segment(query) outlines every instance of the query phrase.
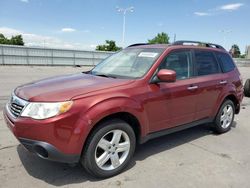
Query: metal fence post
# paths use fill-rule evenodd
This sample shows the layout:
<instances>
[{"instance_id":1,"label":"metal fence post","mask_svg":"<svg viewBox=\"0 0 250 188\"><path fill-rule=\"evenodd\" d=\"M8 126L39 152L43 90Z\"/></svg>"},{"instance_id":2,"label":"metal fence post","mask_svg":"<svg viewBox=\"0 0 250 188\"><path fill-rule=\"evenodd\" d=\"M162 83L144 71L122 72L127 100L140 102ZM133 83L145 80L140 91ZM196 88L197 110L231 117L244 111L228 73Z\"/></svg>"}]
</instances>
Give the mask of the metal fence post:
<instances>
[{"instance_id":1,"label":"metal fence post","mask_svg":"<svg viewBox=\"0 0 250 188\"><path fill-rule=\"evenodd\" d=\"M29 54L28 50L30 49L26 48L26 59L27 65L31 64L29 62Z\"/></svg>"},{"instance_id":2,"label":"metal fence post","mask_svg":"<svg viewBox=\"0 0 250 188\"><path fill-rule=\"evenodd\" d=\"M75 67L76 63L76 54L75 56L76 51L73 51L73 64Z\"/></svg>"},{"instance_id":3,"label":"metal fence post","mask_svg":"<svg viewBox=\"0 0 250 188\"><path fill-rule=\"evenodd\" d=\"M95 55L93 51L92 53L92 62L93 60L92 65L95 66Z\"/></svg>"},{"instance_id":4,"label":"metal fence post","mask_svg":"<svg viewBox=\"0 0 250 188\"><path fill-rule=\"evenodd\" d=\"M4 49L2 45L1 47L2 58L2 62L3 66L5 64L4 53Z\"/></svg>"},{"instance_id":5,"label":"metal fence post","mask_svg":"<svg viewBox=\"0 0 250 188\"><path fill-rule=\"evenodd\" d=\"M53 66L54 64L54 58L53 49L51 49L51 54L52 60L51 64L52 63Z\"/></svg>"}]
</instances>

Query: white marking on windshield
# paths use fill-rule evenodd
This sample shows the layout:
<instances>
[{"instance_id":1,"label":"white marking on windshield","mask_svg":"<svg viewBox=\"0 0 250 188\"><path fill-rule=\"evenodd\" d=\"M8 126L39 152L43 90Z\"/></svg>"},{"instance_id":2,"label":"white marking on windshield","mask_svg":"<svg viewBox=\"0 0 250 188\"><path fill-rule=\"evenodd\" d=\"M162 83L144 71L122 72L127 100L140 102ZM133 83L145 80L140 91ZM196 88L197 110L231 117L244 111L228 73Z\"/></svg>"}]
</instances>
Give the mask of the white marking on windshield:
<instances>
[{"instance_id":1,"label":"white marking on windshield","mask_svg":"<svg viewBox=\"0 0 250 188\"><path fill-rule=\"evenodd\" d=\"M144 57L155 58L158 54L159 53L149 52L142 52L137 56L140 57Z\"/></svg>"}]
</instances>

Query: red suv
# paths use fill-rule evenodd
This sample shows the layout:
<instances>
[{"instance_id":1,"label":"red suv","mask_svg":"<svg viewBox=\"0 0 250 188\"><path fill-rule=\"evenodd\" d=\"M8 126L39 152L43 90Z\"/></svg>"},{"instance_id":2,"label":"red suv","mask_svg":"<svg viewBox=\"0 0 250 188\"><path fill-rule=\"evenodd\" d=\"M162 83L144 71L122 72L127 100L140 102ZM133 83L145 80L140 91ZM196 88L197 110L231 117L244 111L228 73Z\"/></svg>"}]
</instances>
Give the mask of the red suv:
<instances>
[{"instance_id":1,"label":"red suv","mask_svg":"<svg viewBox=\"0 0 250 188\"><path fill-rule=\"evenodd\" d=\"M243 88L240 74L229 54L220 46L215 44L187 41L179 41L169 45L156 45L140 44L132 45L104 60L89 72L51 78L29 83L16 88L12 94L11 98L4 111L4 117L9 128L24 147L42 158L61 162L72 163L80 162L88 172L95 176L104 178L118 174L127 166L133 155L137 143L143 143L150 139L201 124L212 123L217 133L227 132L231 127L234 119L234 115L239 113L243 94Z\"/></svg>"}]
</instances>

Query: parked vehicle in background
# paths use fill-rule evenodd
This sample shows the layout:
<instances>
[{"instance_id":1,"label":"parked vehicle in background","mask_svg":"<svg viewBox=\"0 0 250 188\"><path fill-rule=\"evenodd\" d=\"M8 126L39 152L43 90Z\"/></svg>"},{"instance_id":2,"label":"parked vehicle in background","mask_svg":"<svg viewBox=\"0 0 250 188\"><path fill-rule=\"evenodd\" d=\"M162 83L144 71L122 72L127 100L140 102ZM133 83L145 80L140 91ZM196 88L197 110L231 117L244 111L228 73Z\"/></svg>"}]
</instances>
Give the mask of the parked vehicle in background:
<instances>
[{"instance_id":1,"label":"parked vehicle in background","mask_svg":"<svg viewBox=\"0 0 250 188\"><path fill-rule=\"evenodd\" d=\"M250 97L250 79L247 79L244 85L244 94L246 97Z\"/></svg>"},{"instance_id":2,"label":"parked vehicle in background","mask_svg":"<svg viewBox=\"0 0 250 188\"><path fill-rule=\"evenodd\" d=\"M158 45L138 44L132 45L104 60L89 72L46 79L20 86L15 89L4 111L5 121L10 129L23 146L40 157L46 159L69 163L80 162L88 172L97 177L105 178L113 176L121 172L129 163L133 155L137 143L143 143L150 139L204 123L213 123L214 129L217 133L224 133L230 130L234 119L234 115L240 113L240 106L243 96L243 87L240 74L231 57L221 46L214 44L197 42L189 41L179 41L169 45Z\"/></svg>"}]
</instances>

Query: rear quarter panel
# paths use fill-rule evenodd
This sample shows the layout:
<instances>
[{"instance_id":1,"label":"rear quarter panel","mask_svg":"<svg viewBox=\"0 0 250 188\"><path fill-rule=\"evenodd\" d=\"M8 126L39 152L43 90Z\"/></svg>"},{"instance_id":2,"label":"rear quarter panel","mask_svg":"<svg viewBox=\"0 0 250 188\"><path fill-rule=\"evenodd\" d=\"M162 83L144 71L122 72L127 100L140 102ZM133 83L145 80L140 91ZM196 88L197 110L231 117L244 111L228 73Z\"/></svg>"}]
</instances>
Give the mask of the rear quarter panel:
<instances>
[{"instance_id":1,"label":"rear quarter panel","mask_svg":"<svg viewBox=\"0 0 250 188\"><path fill-rule=\"evenodd\" d=\"M240 74L237 68L236 67L233 71L226 73L224 73L224 77L228 82L226 86L224 87L223 91L217 100L217 102L212 112L211 116L214 117L215 117L220 107L224 101L226 97L230 96L228 95L234 95L240 105L241 101L242 103L243 95L243 86L241 82L240 75Z\"/></svg>"}]
</instances>

